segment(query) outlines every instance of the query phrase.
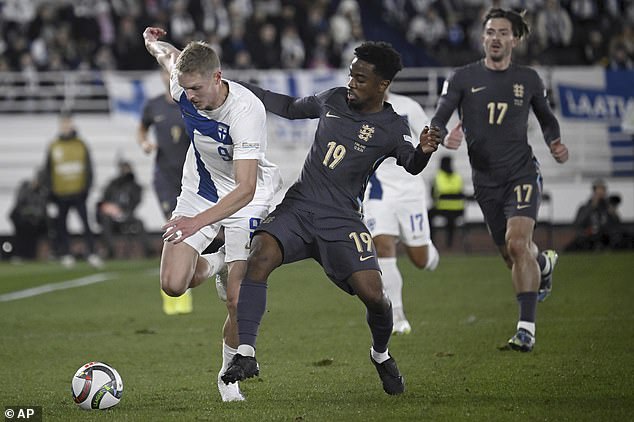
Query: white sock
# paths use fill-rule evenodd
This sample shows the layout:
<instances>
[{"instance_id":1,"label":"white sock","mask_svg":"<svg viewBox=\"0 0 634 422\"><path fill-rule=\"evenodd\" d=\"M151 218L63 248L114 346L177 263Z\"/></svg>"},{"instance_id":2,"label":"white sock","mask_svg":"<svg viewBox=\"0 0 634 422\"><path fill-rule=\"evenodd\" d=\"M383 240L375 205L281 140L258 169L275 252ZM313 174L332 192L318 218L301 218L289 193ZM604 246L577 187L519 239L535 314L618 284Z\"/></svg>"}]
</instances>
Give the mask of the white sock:
<instances>
[{"instance_id":1,"label":"white sock","mask_svg":"<svg viewBox=\"0 0 634 422\"><path fill-rule=\"evenodd\" d=\"M229 346L223 341L222 365L221 372L221 374L225 372L234 355L237 353L237 349L233 348Z\"/></svg>"},{"instance_id":2,"label":"white sock","mask_svg":"<svg viewBox=\"0 0 634 422\"><path fill-rule=\"evenodd\" d=\"M536 326L534 322L520 321L518 321L517 328L518 329L522 328L528 331L534 336L536 331Z\"/></svg>"},{"instance_id":3,"label":"white sock","mask_svg":"<svg viewBox=\"0 0 634 422\"><path fill-rule=\"evenodd\" d=\"M241 354L243 356L255 357L255 350L252 346L245 344L240 344L237 350L237 353Z\"/></svg>"},{"instance_id":4,"label":"white sock","mask_svg":"<svg viewBox=\"0 0 634 422\"><path fill-rule=\"evenodd\" d=\"M376 352L373 348L372 346L371 348L371 353L372 359L376 362L380 364L388 360L390 358L387 348L385 352L381 353Z\"/></svg>"},{"instance_id":5,"label":"white sock","mask_svg":"<svg viewBox=\"0 0 634 422\"><path fill-rule=\"evenodd\" d=\"M200 256L203 258L209 263L210 269L208 276L208 278L216 275L225 264L225 259L224 246L216 252L211 254L204 254Z\"/></svg>"},{"instance_id":6,"label":"white sock","mask_svg":"<svg viewBox=\"0 0 634 422\"><path fill-rule=\"evenodd\" d=\"M385 291L392 304L393 311L393 315L397 315L397 310L403 313L402 291L403 281L401 274L397 266L397 257L381 257L377 259L382 272L382 279Z\"/></svg>"},{"instance_id":7,"label":"white sock","mask_svg":"<svg viewBox=\"0 0 634 422\"><path fill-rule=\"evenodd\" d=\"M425 267L426 270L430 271L434 271L437 267L439 263L440 258L439 253L434 244L430 243L426 246L428 246L428 256L427 263Z\"/></svg>"}]
</instances>

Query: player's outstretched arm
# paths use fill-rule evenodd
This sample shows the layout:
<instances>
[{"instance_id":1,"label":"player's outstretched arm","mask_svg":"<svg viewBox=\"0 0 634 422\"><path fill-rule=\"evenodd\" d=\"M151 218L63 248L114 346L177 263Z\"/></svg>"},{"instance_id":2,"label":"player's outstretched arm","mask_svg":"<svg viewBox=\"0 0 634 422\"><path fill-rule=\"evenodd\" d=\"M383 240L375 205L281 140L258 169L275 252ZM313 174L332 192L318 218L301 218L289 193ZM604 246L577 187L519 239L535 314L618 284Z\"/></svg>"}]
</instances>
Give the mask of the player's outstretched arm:
<instances>
[{"instance_id":1,"label":"player's outstretched arm","mask_svg":"<svg viewBox=\"0 0 634 422\"><path fill-rule=\"evenodd\" d=\"M444 137L443 145L448 149L454 150L458 149L462 142L464 138L464 133L462 129L462 123L460 120L452 130Z\"/></svg>"},{"instance_id":2,"label":"player's outstretched arm","mask_svg":"<svg viewBox=\"0 0 634 422\"><path fill-rule=\"evenodd\" d=\"M163 41L159 41L159 39L167 34L167 33L164 29L156 27L147 27L142 34L145 42L145 46L149 53L153 55L161 66L169 72L171 72L176 61L180 53L180 51L171 44Z\"/></svg>"},{"instance_id":3,"label":"player's outstretched arm","mask_svg":"<svg viewBox=\"0 0 634 422\"><path fill-rule=\"evenodd\" d=\"M558 163L563 163L567 161L569 157L568 149L565 144L561 143L561 138L557 138L551 142L549 146L551 154Z\"/></svg>"}]
</instances>

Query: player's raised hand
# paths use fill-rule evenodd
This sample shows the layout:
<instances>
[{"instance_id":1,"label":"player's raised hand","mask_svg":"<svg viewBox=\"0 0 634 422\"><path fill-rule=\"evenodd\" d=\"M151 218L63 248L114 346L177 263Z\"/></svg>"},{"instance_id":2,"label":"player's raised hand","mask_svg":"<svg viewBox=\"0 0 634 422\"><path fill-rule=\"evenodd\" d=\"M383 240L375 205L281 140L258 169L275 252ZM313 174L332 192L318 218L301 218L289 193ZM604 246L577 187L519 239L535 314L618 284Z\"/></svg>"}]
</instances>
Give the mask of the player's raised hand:
<instances>
[{"instance_id":1,"label":"player's raised hand","mask_svg":"<svg viewBox=\"0 0 634 422\"><path fill-rule=\"evenodd\" d=\"M462 123L460 120L456 125L446 136L444 140L443 145L448 149L454 150L458 149L462 142L464 138L464 133L462 129Z\"/></svg>"},{"instance_id":2,"label":"player's raised hand","mask_svg":"<svg viewBox=\"0 0 634 422\"><path fill-rule=\"evenodd\" d=\"M563 163L567 161L569 157L568 149L565 144L562 143L560 137L550 143L550 150L551 154L558 163Z\"/></svg>"},{"instance_id":3,"label":"player's raised hand","mask_svg":"<svg viewBox=\"0 0 634 422\"><path fill-rule=\"evenodd\" d=\"M143 35L143 37L146 42L153 42L158 40L162 37L166 35L167 33L164 29L156 27L148 27L144 30Z\"/></svg>"},{"instance_id":4,"label":"player's raised hand","mask_svg":"<svg viewBox=\"0 0 634 422\"><path fill-rule=\"evenodd\" d=\"M431 129L426 125L420 136L420 140L419 147L423 153L428 154L435 152L438 148L438 146L441 142L440 131L438 127L434 126Z\"/></svg>"}]
</instances>

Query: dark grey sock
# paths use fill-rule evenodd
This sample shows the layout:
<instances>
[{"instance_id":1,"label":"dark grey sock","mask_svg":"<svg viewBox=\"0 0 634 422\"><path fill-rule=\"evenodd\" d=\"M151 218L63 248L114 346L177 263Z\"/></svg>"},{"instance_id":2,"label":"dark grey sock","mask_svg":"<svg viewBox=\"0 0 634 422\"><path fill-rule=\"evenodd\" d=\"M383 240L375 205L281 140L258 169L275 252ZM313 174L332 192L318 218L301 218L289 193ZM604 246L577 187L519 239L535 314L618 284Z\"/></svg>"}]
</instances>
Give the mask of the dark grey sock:
<instances>
[{"instance_id":1,"label":"dark grey sock","mask_svg":"<svg viewBox=\"0 0 634 422\"><path fill-rule=\"evenodd\" d=\"M373 348L376 352L381 353L385 352L387 349L393 326L392 306L390 305L386 311L377 313L373 312L368 309L366 313L366 318L371 331L373 342Z\"/></svg>"},{"instance_id":2,"label":"dark grey sock","mask_svg":"<svg viewBox=\"0 0 634 422\"><path fill-rule=\"evenodd\" d=\"M240 344L247 344L255 348L256 340L260 323L266 308L266 302L267 284L264 282L254 282L245 277L241 284L237 310L238 331Z\"/></svg>"},{"instance_id":3,"label":"dark grey sock","mask_svg":"<svg viewBox=\"0 0 634 422\"><path fill-rule=\"evenodd\" d=\"M520 312L519 320L534 323L536 319L536 312L538 292L523 292L516 295L519 304Z\"/></svg>"}]
</instances>

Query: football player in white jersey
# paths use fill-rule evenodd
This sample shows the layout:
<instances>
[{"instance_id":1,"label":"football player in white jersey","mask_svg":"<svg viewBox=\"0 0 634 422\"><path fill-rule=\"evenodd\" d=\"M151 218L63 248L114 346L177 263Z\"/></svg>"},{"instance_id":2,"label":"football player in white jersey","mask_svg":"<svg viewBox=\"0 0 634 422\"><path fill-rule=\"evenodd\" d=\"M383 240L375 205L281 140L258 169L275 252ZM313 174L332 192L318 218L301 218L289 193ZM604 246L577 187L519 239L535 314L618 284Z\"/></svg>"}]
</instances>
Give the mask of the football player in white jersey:
<instances>
[{"instance_id":1,"label":"football player in white jersey","mask_svg":"<svg viewBox=\"0 0 634 422\"><path fill-rule=\"evenodd\" d=\"M396 250L398 241L402 242L410 259L418 268L434 271L439 262L439 254L431 239L426 201L427 191L422 174L413 176L396 164L396 159L389 157L381 164L370 179L364 200L364 217L375 244L385 290L392 303L393 315L393 333L398 334L410 334L411 327L404 313L402 297L403 280L397 265ZM386 98L396 113L407 119L411 133L411 139L418 139L425 125L429 125L429 119L421 106L409 97L388 92Z\"/></svg>"},{"instance_id":2,"label":"football player in white jersey","mask_svg":"<svg viewBox=\"0 0 634 422\"><path fill-rule=\"evenodd\" d=\"M191 42L181 52L171 44L158 40L167 33L162 28L147 27L143 34L146 48L171 75L170 92L180 108L191 142L184 165L181 192L171 219L166 223L160 269L161 289L170 296L181 296L188 288L198 286L227 262L228 280L226 288L226 302L228 314L223 330L223 363L219 374L223 374L238 345L236 310L240 284L245 272L251 234L267 214L275 192L282 186L278 168L264 159L267 138L266 113L262 102L247 89L240 85L222 78L219 58L212 48L204 42ZM200 256L202 252L216 236L222 226L225 233L225 255ZM223 402L244 400L237 383L226 385L218 379L218 386Z\"/></svg>"}]
</instances>

